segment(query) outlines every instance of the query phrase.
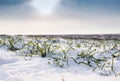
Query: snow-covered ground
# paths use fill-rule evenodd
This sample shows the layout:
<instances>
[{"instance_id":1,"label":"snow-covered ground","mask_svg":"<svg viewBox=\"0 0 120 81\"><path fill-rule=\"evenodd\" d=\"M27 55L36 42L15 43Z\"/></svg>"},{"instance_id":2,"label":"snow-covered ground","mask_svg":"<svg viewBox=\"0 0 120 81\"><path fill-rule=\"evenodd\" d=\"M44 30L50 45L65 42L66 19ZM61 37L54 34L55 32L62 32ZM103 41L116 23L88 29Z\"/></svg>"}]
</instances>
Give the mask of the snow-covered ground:
<instances>
[{"instance_id":1,"label":"snow-covered ground","mask_svg":"<svg viewBox=\"0 0 120 81\"><path fill-rule=\"evenodd\" d=\"M39 56L35 56L30 60L26 60L22 57L16 56L14 52L9 51L8 52L6 48L2 47L1 49L0 47L0 81L120 81L120 76L115 77L114 75L108 76L103 76L99 74L94 72L88 67L83 65L84 66L81 66L77 64L74 63L69 66L70 67L65 67L61 68L51 64L48 64L48 58L42 58Z\"/></svg>"}]
</instances>

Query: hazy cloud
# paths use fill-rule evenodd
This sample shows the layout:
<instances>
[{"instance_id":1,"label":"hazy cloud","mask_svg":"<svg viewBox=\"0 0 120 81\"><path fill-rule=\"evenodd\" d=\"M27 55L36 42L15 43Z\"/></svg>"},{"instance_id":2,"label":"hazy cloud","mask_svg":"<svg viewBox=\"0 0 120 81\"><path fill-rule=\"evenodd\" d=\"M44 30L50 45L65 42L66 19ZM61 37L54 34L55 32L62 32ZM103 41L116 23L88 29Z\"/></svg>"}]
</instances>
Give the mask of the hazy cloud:
<instances>
[{"instance_id":1,"label":"hazy cloud","mask_svg":"<svg viewBox=\"0 0 120 81\"><path fill-rule=\"evenodd\" d=\"M20 4L28 2L30 0L0 0L0 7L3 6L3 7L8 6L20 5Z\"/></svg>"},{"instance_id":2,"label":"hazy cloud","mask_svg":"<svg viewBox=\"0 0 120 81\"><path fill-rule=\"evenodd\" d=\"M120 7L119 3L120 5L120 0L61 0L60 2L61 6L68 7L74 7L79 8L85 6L98 6L111 7L118 7L119 6Z\"/></svg>"},{"instance_id":3,"label":"hazy cloud","mask_svg":"<svg viewBox=\"0 0 120 81\"><path fill-rule=\"evenodd\" d=\"M1 28L0 32L11 34L11 33L20 34L64 34L80 34L84 33L90 34L90 33L94 34L103 33L119 33L120 27L120 22L119 24L120 18L120 0L43 0L45 1L39 0L0 0L0 27L4 27L2 28ZM51 13L51 9L53 14L44 15L45 12L45 14L49 12ZM31 19L26 19L26 17L27 16ZM9 19L3 19L5 18L11 18ZM54 10L52 9L55 9L55 13ZM16 20L13 19L16 18ZM42 11L42 16L41 14ZM17 18L22 18L20 19Z\"/></svg>"},{"instance_id":4,"label":"hazy cloud","mask_svg":"<svg viewBox=\"0 0 120 81\"><path fill-rule=\"evenodd\" d=\"M29 2L32 0L0 0L0 18L23 18L28 16L33 13L33 9L32 8L29 4Z\"/></svg>"},{"instance_id":5,"label":"hazy cloud","mask_svg":"<svg viewBox=\"0 0 120 81\"><path fill-rule=\"evenodd\" d=\"M111 13L109 14L114 13L120 13L120 0L60 0L60 2L58 8L57 10L56 8L56 12L58 12L58 14L62 14L73 15L85 14L87 15L96 14L94 15L98 14L100 15L101 14L107 14ZM76 14L77 13L79 14Z\"/></svg>"},{"instance_id":6,"label":"hazy cloud","mask_svg":"<svg viewBox=\"0 0 120 81\"><path fill-rule=\"evenodd\" d=\"M51 13L55 15L62 16L64 17L64 15L70 17L77 17L82 16L82 17L86 16L84 17L90 16L90 17L94 15L99 16L109 14L119 14L120 12L120 0L0 0L0 17L11 17L18 16L22 16L26 17L24 16L35 13L37 14L37 11L39 15L42 14ZM54 5L56 6L51 6ZM54 9L56 10L51 10Z\"/></svg>"}]
</instances>

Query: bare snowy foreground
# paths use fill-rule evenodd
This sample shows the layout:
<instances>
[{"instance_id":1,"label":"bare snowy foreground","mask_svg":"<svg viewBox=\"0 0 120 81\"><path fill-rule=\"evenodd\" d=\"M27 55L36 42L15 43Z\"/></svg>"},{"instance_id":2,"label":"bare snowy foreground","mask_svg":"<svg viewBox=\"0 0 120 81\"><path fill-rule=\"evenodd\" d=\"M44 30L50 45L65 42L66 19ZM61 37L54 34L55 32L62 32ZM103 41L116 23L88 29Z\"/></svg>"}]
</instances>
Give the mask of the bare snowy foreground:
<instances>
[{"instance_id":1,"label":"bare snowy foreground","mask_svg":"<svg viewBox=\"0 0 120 81\"><path fill-rule=\"evenodd\" d=\"M119 81L120 79L120 41L118 40L100 40L80 39L73 39L53 38L48 38L36 37L28 38L24 36L10 36L2 35L4 36L0 36L0 81Z\"/></svg>"}]
</instances>

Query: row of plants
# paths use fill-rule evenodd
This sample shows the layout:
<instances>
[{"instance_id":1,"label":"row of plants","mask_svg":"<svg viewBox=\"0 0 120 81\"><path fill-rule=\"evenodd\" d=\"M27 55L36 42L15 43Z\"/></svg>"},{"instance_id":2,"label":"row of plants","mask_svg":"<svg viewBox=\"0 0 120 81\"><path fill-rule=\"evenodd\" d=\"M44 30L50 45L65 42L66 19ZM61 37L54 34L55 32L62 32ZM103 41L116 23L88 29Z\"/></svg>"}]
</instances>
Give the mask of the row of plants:
<instances>
[{"instance_id":1,"label":"row of plants","mask_svg":"<svg viewBox=\"0 0 120 81\"><path fill-rule=\"evenodd\" d=\"M23 36L1 36L0 39L0 46L3 47L3 46L8 48L7 49L16 53L16 55L25 57L25 58L27 61L26 57L30 57L32 59L33 56L40 56L44 58L48 58L49 59L48 62L50 64L55 64L56 66L63 67L70 66L71 64L71 60L79 65L84 65L88 66L93 69L93 71L100 73L101 75L105 75L107 76L113 74L116 76L120 74L120 66L117 66L116 63L119 62L120 64L120 41L118 40L98 40L80 39L71 39L53 38L35 37L27 38Z\"/></svg>"}]
</instances>

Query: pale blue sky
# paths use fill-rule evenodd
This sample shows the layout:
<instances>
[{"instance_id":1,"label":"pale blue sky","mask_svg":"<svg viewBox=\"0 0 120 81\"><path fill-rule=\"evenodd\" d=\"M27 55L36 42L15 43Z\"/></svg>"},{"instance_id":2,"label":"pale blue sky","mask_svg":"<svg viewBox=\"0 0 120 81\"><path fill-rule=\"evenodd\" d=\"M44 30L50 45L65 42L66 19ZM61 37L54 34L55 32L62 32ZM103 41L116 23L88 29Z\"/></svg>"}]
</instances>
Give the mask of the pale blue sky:
<instances>
[{"instance_id":1,"label":"pale blue sky","mask_svg":"<svg viewBox=\"0 0 120 81\"><path fill-rule=\"evenodd\" d=\"M101 12L106 11L106 12L108 11L109 12L116 13L120 12L120 0L0 0L0 11L1 13L5 11L8 11L6 12L11 13L11 9L12 10L12 14L14 14L15 13L17 15L16 13L19 13L24 15L26 13L33 13L31 12L37 13L41 15L50 15L54 13L55 13L55 11L62 14L67 14L71 15L72 14L73 16L75 12L75 16L77 11L77 13L79 12L84 14L88 13L93 14L99 11ZM9 17L11 15L10 13ZM104 14L103 12L102 14ZM70 13L67 13L68 12Z\"/></svg>"},{"instance_id":2,"label":"pale blue sky","mask_svg":"<svg viewBox=\"0 0 120 81\"><path fill-rule=\"evenodd\" d=\"M120 4L120 0L11 0L0 0L0 27L2 27L0 31L0 32L4 33L13 34L11 33L20 34L88 34L115 33L120 33Z\"/></svg>"}]
</instances>

